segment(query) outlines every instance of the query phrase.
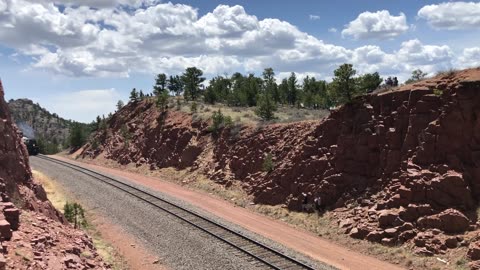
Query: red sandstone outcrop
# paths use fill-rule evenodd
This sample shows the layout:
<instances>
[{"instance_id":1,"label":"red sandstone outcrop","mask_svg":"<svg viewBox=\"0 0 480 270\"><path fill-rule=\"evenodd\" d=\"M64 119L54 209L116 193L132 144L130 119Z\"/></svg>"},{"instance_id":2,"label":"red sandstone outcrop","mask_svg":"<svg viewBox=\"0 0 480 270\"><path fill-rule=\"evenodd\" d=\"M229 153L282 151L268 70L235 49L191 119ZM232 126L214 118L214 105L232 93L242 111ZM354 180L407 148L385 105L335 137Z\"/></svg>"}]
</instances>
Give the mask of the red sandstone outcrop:
<instances>
[{"instance_id":1,"label":"red sandstone outcrop","mask_svg":"<svg viewBox=\"0 0 480 270\"><path fill-rule=\"evenodd\" d=\"M105 269L110 268L103 263L93 247L92 240L83 233L64 223L64 217L50 203L42 186L34 182L30 170L27 151L12 120L4 99L4 91L0 80L0 240L3 244L0 248L0 269ZM84 254L89 254L88 259Z\"/></svg>"},{"instance_id":2,"label":"red sandstone outcrop","mask_svg":"<svg viewBox=\"0 0 480 270\"><path fill-rule=\"evenodd\" d=\"M316 121L269 125L261 128L245 127L235 133L225 128L216 139L207 133L207 123L193 121L190 116L172 109L166 114L160 114L152 101L146 100L126 106L111 119L108 130L96 136L102 143L98 149L86 148L82 155L96 156L101 153L121 163L149 164L152 168L161 167L191 168L201 171L217 182L227 184L233 181L241 181L246 191L253 195L255 203L270 204L284 204L293 210L301 210L302 193L321 196L323 205L337 212L339 220L350 220L340 224L341 229L353 237L390 245L413 242L419 254L430 255L444 252L455 245L469 245L460 237L465 231L477 229L475 212L480 194L480 69L471 69L439 76L383 93L365 96L332 112L329 117ZM271 172L264 172L261 165L268 153L272 155L275 166ZM120 134L121 128L124 124L133 135L127 144Z\"/></svg>"}]
</instances>

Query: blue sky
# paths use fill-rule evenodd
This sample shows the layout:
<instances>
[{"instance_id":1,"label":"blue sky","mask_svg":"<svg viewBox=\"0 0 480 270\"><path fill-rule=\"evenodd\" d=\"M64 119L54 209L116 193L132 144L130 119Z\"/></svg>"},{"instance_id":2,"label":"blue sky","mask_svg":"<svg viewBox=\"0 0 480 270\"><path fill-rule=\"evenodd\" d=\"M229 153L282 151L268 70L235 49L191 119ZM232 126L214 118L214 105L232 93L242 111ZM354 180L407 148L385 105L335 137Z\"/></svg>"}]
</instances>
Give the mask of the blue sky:
<instances>
[{"instance_id":1,"label":"blue sky","mask_svg":"<svg viewBox=\"0 0 480 270\"><path fill-rule=\"evenodd\" d=\"M185 67L196 66L202 69L207 77L238 71L260 73L264 67L273 67L279 80L294 70L301 77L308 75L329 80L335 67L346 62L352 63L359 73L378 71L383 76L396 76L404 81L413 69L419 68L431 74L440 70L480 66L480 3L455 1L275 1L271 0L215 1L177 1L169 2L153 0L0 0L0 73L6 92L6 98L30 98L63 117L85 122L93 120L96 115L111 112L119 99L127 100L129 91L134 87L150 92L155 73L179 74Z\"/></svg>"}]
</instances>

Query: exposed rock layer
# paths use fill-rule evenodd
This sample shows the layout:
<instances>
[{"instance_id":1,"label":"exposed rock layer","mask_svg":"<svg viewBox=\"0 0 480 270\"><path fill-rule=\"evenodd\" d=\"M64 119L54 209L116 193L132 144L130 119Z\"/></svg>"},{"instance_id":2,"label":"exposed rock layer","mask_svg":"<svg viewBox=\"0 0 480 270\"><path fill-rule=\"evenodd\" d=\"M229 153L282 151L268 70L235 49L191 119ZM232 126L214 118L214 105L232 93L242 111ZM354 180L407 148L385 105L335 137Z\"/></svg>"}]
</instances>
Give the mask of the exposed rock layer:
<instances>
[{"instance_id":1,"label":"exposed rock layer","mask_svg":"<svg viewBox=\"0 0 480 270\"><path fill-rule=\"evenodd\" d=\"M255 202L266 204L285 204L292 210L301 210L302 193L311 194L310 199L320 196L323 205L337 212L341 227L353 237L392 245L408 241L416 243L418 253L425 255L444 252L447 248L465 244L461 238L447 237L443 234L459 235L468 230L476 229L476 199L480 194L480 69L471 69L443 75L384 93L368 95L340 108L323 120L288 124L276 124L258 128L224 129L216 138L207 132L207 123L193 121L191 116L174 110L161 114L150 99L129 104L113 116L109 124L109 129L96 135L101 144L96 150L87 146L82 155L94 157L103 152L107 157L122 163L149 164L152 168L163 167L189 168L203 172L216 181L227 185L233 181L240 181L248 192L254 195ZM267 153L272 154L275 167L268 174L261 169ZM132 137L126 141L121 129L130 131Z\"/></svg>"},{"instance_id":2,"label":"exposed rock layer","mask_svg":"<svg viewBox=\"0 0 480 270\"><path fill-rule=\"evenodd\" d=\"M29 165L28 154L25 146L22 142L18 130L12 121L7 105L4 100L4 91L0 80L0 238L2 245L0 252L0 269L104 269L108 268L96 253L91 240L84 234L66 224L63 215L56 210L48 200L43 187L33 181ZM90 257L80 256L88 253Z\"/></svg>"}]
</instances>

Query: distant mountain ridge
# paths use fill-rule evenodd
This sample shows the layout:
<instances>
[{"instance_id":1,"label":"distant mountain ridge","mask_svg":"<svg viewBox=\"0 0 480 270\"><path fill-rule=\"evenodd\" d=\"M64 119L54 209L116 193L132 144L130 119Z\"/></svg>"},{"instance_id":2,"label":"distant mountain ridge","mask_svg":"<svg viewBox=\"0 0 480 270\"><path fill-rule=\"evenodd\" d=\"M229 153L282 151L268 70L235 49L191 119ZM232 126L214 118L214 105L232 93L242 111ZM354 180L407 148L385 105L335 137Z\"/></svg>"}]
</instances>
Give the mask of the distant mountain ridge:
<instances>
[{"instance_id":1,"label":"distant mountain ridge","mask_svg":"<svg viewBox=\"0 0 480 270\"><path fill-rule=\"evenodd\" d=\"M38 103L34 103L32 100L26 99L17 99L8 101L8 106L14 121L18 127L24 134L27 137L36 139L47 146L48 144L50 148L63 148L67 144L70 133L70 128L73 122L69 120L64 119L42 107ZM52 150L47 152L56 152Z\"/></svg>"}]
</instances>

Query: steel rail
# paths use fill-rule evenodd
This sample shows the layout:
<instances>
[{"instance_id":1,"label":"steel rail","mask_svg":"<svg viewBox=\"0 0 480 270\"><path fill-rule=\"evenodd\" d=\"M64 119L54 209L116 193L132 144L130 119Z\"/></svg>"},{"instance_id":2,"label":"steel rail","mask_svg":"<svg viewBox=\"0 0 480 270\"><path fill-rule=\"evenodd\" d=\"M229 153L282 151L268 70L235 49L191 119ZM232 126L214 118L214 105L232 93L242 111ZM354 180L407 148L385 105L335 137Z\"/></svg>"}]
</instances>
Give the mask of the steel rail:
<instances>
[{"instance_id":1,"label":"steel rail","mask_svg":"<svg viewBox=\"0 0 480 270\"><path fill-rule=\"evenodd\" d=\"M312 267L261 243L253 239L231 229L219 223L176 204L149 193L136 187L89 169L67 162L42 155L38 155L37 157L69 168L87 175L125 192L136 198L162 210L206 233L222 241L261 262L271 268L279 270L284 269L302 269L315 270ZM247 241L251 245L262 249L257 252L246 250L248 246L241 246L223 237L209 229L203 227L199 224L187 219L179 214L174 212L151 201L152 197L155 201L163 203L180 210L185 213L207 223L207 225L212 225L216 228L241 240ZM272 262L275 258L266 258L274 255L276 259L280 258L285 262L290 263L290 266L279 266ZM120 184L131 190L118 186L112 183ZM257 255L260 253L264 254L266 250L267 255ZM147 198L140 196L144 194ZM139 192L141 195L135 193Z\"/></svg>"}]
</instances>

